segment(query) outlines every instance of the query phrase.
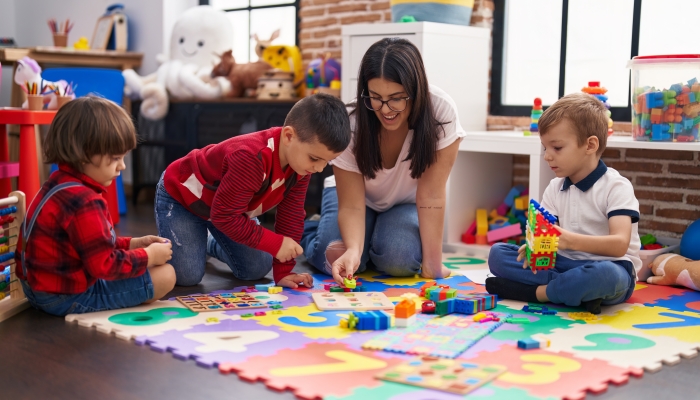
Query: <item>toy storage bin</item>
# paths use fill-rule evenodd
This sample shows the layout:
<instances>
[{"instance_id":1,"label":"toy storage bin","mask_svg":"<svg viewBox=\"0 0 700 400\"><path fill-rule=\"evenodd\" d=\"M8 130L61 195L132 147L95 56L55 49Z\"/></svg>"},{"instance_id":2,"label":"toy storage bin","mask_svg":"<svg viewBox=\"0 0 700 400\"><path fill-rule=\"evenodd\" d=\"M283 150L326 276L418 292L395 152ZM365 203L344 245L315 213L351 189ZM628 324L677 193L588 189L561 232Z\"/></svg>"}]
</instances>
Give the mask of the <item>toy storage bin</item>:
<instances>
[{"instance_id":1,"label":"toy storage bin","mask_svg":"<svg viewBox=\"0 0 700 400\"><path fill-rule=\"evenodd\" d=\"M639 255L643 265L637 275L638 281L646 281L648 277L653 275L650 268L650 265L655 258L661 254L678 251L680 244L680 239L669 238L665 237L657 237L657 243L668 246L664 248L653 250L640 250Z\"/></svg>"},{"instance_id":2,"label":"toy storage bin","mask_svg":"<svg viewBox=\"0 0 700 400\"><path fill-rule=\"evenodd\" d=\"M698 141L698 128L700 124L700 62L700 54L694 55L676 55L638 56L629 61L628 66L631 70L632 128L634 141L672 141L685 142Z\"/></svg>"}]
</instances>

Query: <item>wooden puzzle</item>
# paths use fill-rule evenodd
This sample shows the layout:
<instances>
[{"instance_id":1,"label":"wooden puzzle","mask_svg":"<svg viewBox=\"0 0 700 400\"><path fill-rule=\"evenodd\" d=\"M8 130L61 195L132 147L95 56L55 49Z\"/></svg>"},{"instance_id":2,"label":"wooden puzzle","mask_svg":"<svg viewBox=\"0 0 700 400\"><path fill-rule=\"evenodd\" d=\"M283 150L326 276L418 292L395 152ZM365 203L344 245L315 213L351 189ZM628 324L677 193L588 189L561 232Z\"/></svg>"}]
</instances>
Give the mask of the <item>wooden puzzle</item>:
<instances>
[{"instance_id":1,"label":"wooden puzzle","mask_svg":"<svg viewBox=\"0 0 700 400\"><path fill-rule=\"evenodd\" d=\"M528 215L526 231L526 258L528 267L534 270L543 270L550 269L555 267L556 257L560 232L553 226L557 219L546 210L535 200L531 199L528 210Z\"/></svg>"},{"instance_id":2,"label":"wooden puzzle","mask_svg":"<svg viewBox=\"0 0 700 400\"><path fill-rule=\"evenodd\" d=\"M348 310L359 311L382 310L394 310L394 304L388 299L384 293L376 292L328 292L324 293L313 293L312 297L319 310Z\"/></svg>"},{"instance_id":3,"label":"wooden puzzle","mask_svg":"<svg viewBox=\"0 0 700 400\"><path fill-rule=\"evenodd\" d=\"M378 379L454 393L464 395L491 381L507 371L506 367L499 365L491 365L483 366L465 361L440 358L428 356L424 356L404 363L374 376Z\"/></svg>"},{"instance_id":4,"label":"wooden puzzle","mask_svg":"<svg viewBox=\"0 0 700 400\"><path fill-rule=\"evenodd\" d=\"M193 312L198 312L219 311L263 308L267 308L268 305L251 296L249 293L240 292L232 293L226 293L202 295L179 296L175 298Z\"/></svg>"},{"instance_id":5,"label":"wooden puzzle","mask_svg":"<svg viewBox=\"0 0 700 400\"><path fill-rule=\"evenodd\" d=\"M408 354L427 355L438 357L455 358L485 336L504 323L505 319L513 315L498 313L500 320L483 323L473 321L471 316L450 315L439 318L430 318L423 316L410 326L400 329L391 329L362 344L363 349L378 350Z\"/></svg>"}]
</instances>

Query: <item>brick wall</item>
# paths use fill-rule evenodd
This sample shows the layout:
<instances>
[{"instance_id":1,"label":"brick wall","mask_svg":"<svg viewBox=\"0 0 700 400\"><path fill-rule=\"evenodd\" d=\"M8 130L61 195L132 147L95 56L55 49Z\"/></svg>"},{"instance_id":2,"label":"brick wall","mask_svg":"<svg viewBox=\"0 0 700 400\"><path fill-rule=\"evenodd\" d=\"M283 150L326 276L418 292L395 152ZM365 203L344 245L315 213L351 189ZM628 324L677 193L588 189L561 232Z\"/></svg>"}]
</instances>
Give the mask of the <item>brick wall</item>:
<instances>
[{"instance_id":1,"label":"brick wall","mask_svg":"<svg viewBox=\"0 0 700 400\"><path fill-rule=\"evenodd\" d=\"M612 167L617 169L633 183L639 201L642 218L640 224L640 233L653 233L660 236L679 237L690 222L700 218L700 159L697 152L637 150L633 149L609 149L604 153L603 160ZM299 13L301 18L300 45L304 61L307 62L327 52L340 61L341 57L341 25L360 23L385 23L391 21L389 0L302 0ZM487 122L488 130L523 130L529 126L529 117L489 116ZM476 0L472 16L472 25L493 28L494 0ZM525 156L514 156L513 184L527 184L529 175L529 158ZM630 123L616 121L613 127L615 134L630 135Z\"/></svg>"}]
</instances>

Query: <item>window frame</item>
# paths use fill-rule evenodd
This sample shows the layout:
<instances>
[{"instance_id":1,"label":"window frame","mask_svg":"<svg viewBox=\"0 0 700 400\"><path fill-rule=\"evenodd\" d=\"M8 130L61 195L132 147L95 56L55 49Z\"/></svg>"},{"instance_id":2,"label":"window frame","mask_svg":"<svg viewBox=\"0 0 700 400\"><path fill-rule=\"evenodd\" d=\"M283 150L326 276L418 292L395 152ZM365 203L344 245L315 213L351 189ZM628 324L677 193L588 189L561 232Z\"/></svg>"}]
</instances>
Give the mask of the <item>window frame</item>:
<instances>
[{"instance_id":1,"label":"window frame","mask_svg":"<svg viewBox=\"0 0 700 400\"><path fill-rule=\"evenodd\" d=\"M491 77L490 107L489 114L499 116L529 116L533 106L507 105L502 104L503 75L504 69L503 61L504 57L503 53L505 38L505 10L506 0L494 0L495 5L493 29L493 43ZM566 71L566 56L569 0L563 0L559 73L559 86L558 97L564 96ZM642 0L634 0L630 58L637 56L639 49L640 28L642 4ZM631 104L630 93L628 89L628 107L610 107L611 117L614 121L631 121Z\"/></svg>"},{"instance_id":2,"label":"window frame","mask_svg":"<svg viewBox=\"0 0 700 400\"><path fill-rule=\"evenodd\" d=\"M253 10L286 7L294 6L295 8L296 24L295 41L294 45L299 46L299 42L300 28L301 20L299 14L300 8L300 4L301 0L295 0L292 2L281 4L268 5L258 6L251 6L249 0L249 5L246 7L226 9L221 11L227 12L242 11L248 11L249 13L248 37L250 38L251 34L250 29L250 12ZM209 0L199 0L199 5L210 5ZM250 46L248 46L248 59L250 60L252 55L250 50Z\"/></svg>"}]
</instances>

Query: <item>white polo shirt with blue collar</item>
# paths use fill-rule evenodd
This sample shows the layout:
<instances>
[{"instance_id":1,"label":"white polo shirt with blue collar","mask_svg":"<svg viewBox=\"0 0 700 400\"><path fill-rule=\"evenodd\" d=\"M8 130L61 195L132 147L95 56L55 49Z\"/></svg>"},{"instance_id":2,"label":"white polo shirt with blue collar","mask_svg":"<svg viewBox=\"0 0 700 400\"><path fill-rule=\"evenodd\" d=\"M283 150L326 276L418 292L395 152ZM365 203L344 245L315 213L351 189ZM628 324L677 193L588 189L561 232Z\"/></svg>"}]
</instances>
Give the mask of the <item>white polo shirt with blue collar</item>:
<instances>
[{"instance_id":1,"label":"white polo shirt with blue collar","mask_svg":"<svg viewBox=\"0 0 700 400\"><path fill-rule=\"evenodd\" d=\"M642 264L639 254L641 243L638 232L639 210L639 203L635 196L633 187L629 180L622 176L615 169L607 167L601 159L595 170L575 185L569 178L554 178L544 191L541 205L558 218L560 226L569 231L585 235L598 236L606 236L610 234L608 221L610 217L622 215L630 216L632 220L631 240L626 254L622 257L607 257L579 251L562 250L557 253L567 258L577 260L626 260L632 262L637 273L641 268Z\"/></svg>"}]
</instances>

